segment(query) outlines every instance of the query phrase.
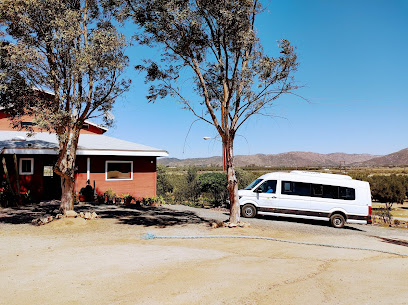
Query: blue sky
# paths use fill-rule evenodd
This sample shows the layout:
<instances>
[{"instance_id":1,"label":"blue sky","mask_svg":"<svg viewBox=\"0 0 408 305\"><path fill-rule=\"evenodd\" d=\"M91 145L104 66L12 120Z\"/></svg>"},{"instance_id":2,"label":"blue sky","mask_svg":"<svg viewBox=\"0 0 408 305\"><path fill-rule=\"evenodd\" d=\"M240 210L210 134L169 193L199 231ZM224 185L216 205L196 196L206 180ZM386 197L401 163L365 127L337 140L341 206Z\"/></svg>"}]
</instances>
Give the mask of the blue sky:
<instances>
[{"instance_id":1,"label":"blue sky","mask_svg":"<svg viewBox=\"0 0 408 305\"><path fill-rule=\"evenodd\" d=\"M274 118L255 116L242 126L235 142L234 154L273 154L291 151L309 151L321 153L341 152L354 153L388 154L408 147L407 135L408 95L408 1L402 0L353 0L288 0L265 2L268 11L258 16L256 27L264 49L269 54L277 54L277 39L287 39L296 47L300 65L294 77L303 87L295 92L308 99L309 103L294 96L286 96L278 100L273 107ZM148 86L144 82L144 76L132 68L144 58L156 58L161 50L143 48L136 45L128 48L130 65L125 75L133 81L130 91L118 100L113 111L116 125L108 131L107 135L168 150L170 157L183 158L221 156L221 143L215 140L203 141L204 136L215 137L217 133L214 127L203 122L196 122L188 132L195 117L171 99L160 100L153 104L148 104L146 98ZM137 29L128 23L121 29L128 37Z\"/></svg>"}]
</instances>

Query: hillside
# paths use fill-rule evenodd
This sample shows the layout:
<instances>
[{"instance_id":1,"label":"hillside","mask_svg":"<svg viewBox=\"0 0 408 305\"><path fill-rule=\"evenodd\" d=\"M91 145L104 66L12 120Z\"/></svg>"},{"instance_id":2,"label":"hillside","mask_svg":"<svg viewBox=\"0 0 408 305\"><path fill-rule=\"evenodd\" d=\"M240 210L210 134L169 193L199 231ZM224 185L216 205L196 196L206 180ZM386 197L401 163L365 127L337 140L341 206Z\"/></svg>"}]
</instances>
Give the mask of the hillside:
<instances>
[{"instance_id":1,"label":"hillside","mask_svg":"<svg viewBox=\"0 0 408 305\"><path fill-rule=\"evenodd\" d=\"M320 166L324 167L344 165L351 165L355 163L362 163L380 156L365 154L354 154L338 153L322 154L310 152L286 152L288 153L272 154L240 155L235 157L235 164L240 167L252 165L258 166L281 167L297 167ZM158 160L159 163L168 166L209 166L213 165L218 166L222 166L222 160L221 156L217 157L201 158L180 159L174 158L163 158Z\"/></svg>"},{"instance_id":2,"label":"hillside","mask_svg":"<svg viewBox=\"0 0 408 305\"><path fill-rule=\"evenodd\" d=\"M357 165L364 166L372 167L387 166L404 166L408 165L408 148L407 148L394 153L392 153L387 155L374 158L362 162Z\"/></svg>"}]
</instances>

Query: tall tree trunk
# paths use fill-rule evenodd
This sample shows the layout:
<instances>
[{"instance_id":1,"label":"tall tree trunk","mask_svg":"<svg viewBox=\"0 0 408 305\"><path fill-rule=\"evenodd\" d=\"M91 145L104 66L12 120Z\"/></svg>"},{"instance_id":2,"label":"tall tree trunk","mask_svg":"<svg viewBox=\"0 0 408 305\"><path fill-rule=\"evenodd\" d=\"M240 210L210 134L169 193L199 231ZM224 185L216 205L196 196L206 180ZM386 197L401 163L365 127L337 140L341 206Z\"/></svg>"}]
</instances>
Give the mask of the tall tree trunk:
<instances>
[{"instance_id":1,"label":"tall tree trunk","mask_svg":"<svg viewBox=\"0 0 408 305\"><path fill-rule=\"evenodd\" d=\"M70 177L61 177L61 187L62 191L61 200L60 210L64 213L69 210L73 210L74 208L74 188L75 182L74 184L74 179Z\"/></svg>"},{"instance_id":2,"label":"tall tree trunk","mask_svg":"<svg viewBox=\"0 0 408 305\"><path fill-rule=\"evenodd\" d=\"M66 131L65 137L61 137L65 142L60 141L60 155L58 159L54 168L54 172L58 174L61 178L61 188L62 192L61 199L60 211L64 213L69 210L73 210L74 208L75 175L75 165L76 153L80 132L79 128L75 127L71 130Z\"/></svg>"},{"instance_id":3,"label":"tall tree trunk","mask_svg":"<svg viewBox=\"0 0 408 305\"><path fill-rule=\"evenodd\" d=\"M240 208L238 194L238 182L235 173L233 155L233 139L227 138L225 145L226 149L225 154L227 170L227 187L229 195L230 203L230 220L229 218L230 223L236 224L240 222Z\"/></svg>"}]
</instances>

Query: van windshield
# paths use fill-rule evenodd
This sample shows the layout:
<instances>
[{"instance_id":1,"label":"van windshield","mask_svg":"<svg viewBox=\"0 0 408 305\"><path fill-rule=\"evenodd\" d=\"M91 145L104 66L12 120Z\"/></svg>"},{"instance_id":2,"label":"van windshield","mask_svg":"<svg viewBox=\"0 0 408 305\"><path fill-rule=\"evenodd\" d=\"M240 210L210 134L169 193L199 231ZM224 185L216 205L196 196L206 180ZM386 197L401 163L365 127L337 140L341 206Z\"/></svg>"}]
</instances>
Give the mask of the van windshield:
<instances>
[{"instance_id":1,"label":"van windshield","mask_svg":"<svg viewBox=\"0 0 408 305\"><path fill-rule=\"evenodd\" d=\"M250 184L244 189L246 190L250 190L252 189L262 181L264 179L259 179L259 178L257 179Z\"/></svg>"}]
</instances>

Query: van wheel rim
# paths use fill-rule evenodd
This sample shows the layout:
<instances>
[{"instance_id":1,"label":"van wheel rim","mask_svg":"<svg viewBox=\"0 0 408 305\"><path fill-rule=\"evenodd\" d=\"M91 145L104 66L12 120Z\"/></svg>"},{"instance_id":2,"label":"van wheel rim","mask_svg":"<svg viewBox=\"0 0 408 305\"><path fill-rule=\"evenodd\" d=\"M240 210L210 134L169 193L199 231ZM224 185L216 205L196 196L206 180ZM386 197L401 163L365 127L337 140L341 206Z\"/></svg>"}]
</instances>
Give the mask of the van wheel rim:
<instances>
[{"instance_id":1,"label":"van wheel rim","mask_svg":"<svg viewBox=\"0 0 408 305\"><path fill-rule=\"evenodd\" d=\"M342 224L342 220L339 218L335 218L334 221L335 226L340 226Z\"/></svg>"}]
</instances>

